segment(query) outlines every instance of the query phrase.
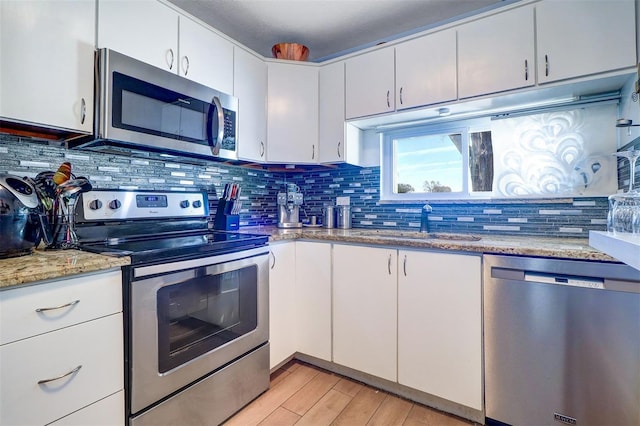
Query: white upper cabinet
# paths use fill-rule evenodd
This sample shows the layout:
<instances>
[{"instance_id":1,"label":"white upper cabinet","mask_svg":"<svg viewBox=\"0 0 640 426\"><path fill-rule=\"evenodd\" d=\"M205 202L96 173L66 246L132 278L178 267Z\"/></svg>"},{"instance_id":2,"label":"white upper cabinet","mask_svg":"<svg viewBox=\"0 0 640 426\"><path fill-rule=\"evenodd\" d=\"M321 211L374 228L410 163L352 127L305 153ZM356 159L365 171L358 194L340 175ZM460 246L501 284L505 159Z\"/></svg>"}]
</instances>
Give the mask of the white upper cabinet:
<instances>
[{"instance_id":1,"label":"white upper cabinet","mask_svg":"<svg viewBox=\"0 0 640 426\"><path fill-rule=\"evenodd\" d=\"M199 23L180 15L179 20L179 55L178 68L179 74L204 85L228 94L232 93L234 88L233 79L233 72L234 48L232 43Z\"/></svg>"},{"instance_id":2,"label":"white upper cabinet","mask_svg":"<svg viewBox=\"0 0 640 426\"><path fill-rule=\"evenodd\" d=\"M344 62L340 61L327 65L321 67L319 71L319 155L320 163L336 163L345 161L345 77Z\"/></svg>"},{"instance_id":3,"label":"white upper cabinet","mask_svg":"<svg viewBox=\"0 0 640 426\"><path fill-rule=\"evenodd\" d=\"M267 109L267 65L263 60L239 47L235 47L234 54L233 78L234 84L233 95L239 99L239 105L238 124L239 128L238 141L238 159L253 161L265 161L266 151L267 123L266 119Z\"/></svg>"},{"instance_id":4,"label":"white upper cabinet","mask_svg":"<svg viewBox=\"0 0 640 426\"><path fill-rule=\"evenodd\" d=\"M454 100L457 96L456 65L456 29L448 29L399 44L395 49L396 67L395 71L396 85L396 108L399 110Z\"/></svg>"},{"instance_id":5,"label":"white upper cabinet","mask_svg":"<svg viewBox=\"0 0 640 426\"><path fill-rule=\"evenodd\" d=\"M175 73L212 88L229 94L233 92L233 44L208 28L157 0L99 0L98 5L98 48L109 48L157 67Z\"/></svg>"},{"instance_id":6,"label":"white upper cabinet","mask_svg":"<svg viewBox=\"0 0 640 426\"><path fill-rule=\"evenodd\" d=\"M348 119L373 115L381 113L391 112L395 110L395 80L394 47L387 47L360 55L346 60L346 118Z\"/></svg>"},{"instance_id":7,"label":"white upper cabinet","mask_svg":"<svg viewBox=\"0 0 640 426\"><path fill-rule=\"evenodd\" d=\"M318 67L314 65L268 62L268 128L267 161L271 163L318 163Z\"/></svg>"},{"instance_id":8,"label":"white upper cabinet","mask_svg":"<svg viewBox=\"0 0 640 426\"><path fill-rule=\"evenodd\" d=\"M178 26L179 14L169 7L155 0L98 0L98 47L111 49L168 71L177 72L178 54Z\"/></svg>"},{"instance_id":9,"label":"white upper cabinet","mask_svg":"<svg viewBox=\"0 0 640 426\"><path fill-rule=\"evenodd\" d=\"M499 92L535 85L534 46L534 18L533 5L513 9L458 26L458 98L465 98Z\"/></svg>"},{"instance_id":10,"label":"white upper cabinet","mask_svg":"<svg viewBox=\"0 0 640 426\"><path fill-rule=\"evenodd\" d=\"M61 2L0 1L0 118L49 127L88 133L93 130L93 71L95 40L95 1L74 0Z\"/></svg>"},{"instance_id":11,"label":"white upper cabinet","mask_svg":"<svg viewBox=\"0 0 640 426\"><path fill-rule=\"evenodd\" d=\"M560 0L546 0L535 5L537 32L537 55L538 83L544 83L636 66L635 8L633 0L596 0L576 2Z\"/></svg>"}]
</instances>

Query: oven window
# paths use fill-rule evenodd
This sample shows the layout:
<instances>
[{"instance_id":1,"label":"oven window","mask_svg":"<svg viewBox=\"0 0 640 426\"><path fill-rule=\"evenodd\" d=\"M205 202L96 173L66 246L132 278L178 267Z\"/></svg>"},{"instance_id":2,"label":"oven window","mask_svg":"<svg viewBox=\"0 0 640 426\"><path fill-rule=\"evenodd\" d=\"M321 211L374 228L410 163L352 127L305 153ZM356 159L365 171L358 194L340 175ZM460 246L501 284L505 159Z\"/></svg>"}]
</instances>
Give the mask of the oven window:
<instances>
[{"instance_id":1,"label":"oven window","mask_svg":"<svg viewBox=\"0 0 640 426\"><path fill-rule=\"evenodd\" d=\"M247 267L214 275L206 275L204 270L197 270L202 274L188 280L161 288L157 294L159 365L159 372L164 373L216 348L226 344L256 329L257 325L257 265L252 265Z\"/></svg>"}]
</instances>

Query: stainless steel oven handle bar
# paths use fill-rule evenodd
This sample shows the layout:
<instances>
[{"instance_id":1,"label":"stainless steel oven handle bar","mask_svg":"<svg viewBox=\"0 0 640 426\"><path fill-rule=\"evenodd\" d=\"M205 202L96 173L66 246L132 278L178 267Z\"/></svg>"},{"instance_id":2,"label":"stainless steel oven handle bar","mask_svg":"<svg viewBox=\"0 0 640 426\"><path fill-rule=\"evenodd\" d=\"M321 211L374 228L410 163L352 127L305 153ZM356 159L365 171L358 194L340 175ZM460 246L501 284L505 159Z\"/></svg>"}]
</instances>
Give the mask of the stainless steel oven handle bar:
<instances>
[{"instance_id":1,"label":"stainless steel oven handle bar","mask_svg":"<svg viewBox=\"0 0 640 426\"><path fill-rule=\"evenodd\" d=\"M183 269L187 269L233 261L269 253L268 246L261 247L230 253L183 261L172 262L154 265L138 267L134 269L134 277L136 278L176 271Z\"/></svg>"}]
</instances>

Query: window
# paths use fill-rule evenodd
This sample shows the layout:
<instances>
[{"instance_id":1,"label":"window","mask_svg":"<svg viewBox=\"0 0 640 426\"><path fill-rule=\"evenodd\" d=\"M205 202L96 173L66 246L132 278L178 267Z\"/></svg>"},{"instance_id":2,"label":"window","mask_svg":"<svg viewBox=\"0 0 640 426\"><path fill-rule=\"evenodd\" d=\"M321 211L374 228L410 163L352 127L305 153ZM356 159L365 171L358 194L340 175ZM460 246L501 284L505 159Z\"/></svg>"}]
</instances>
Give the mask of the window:
<instances>
[{"instance_id":1,"label":"window","mask_svg":"<svg viewBox=\"0 0 640 426\"><path fill-rule=\"evenodd\" d=\"M436 124L390 130L383 133L381 139L381 200L410 201L445 199L511 198L543 198L589 196L606 196L617 191L617 165L611 154L617 150L616 131L614 124L617 114L616 103L604 102L571 108L559 108L548 111L480 118L445 124Z\"/></svg>"},{"instance_id":2,"label":"window","mask_svg":"<svg viewBox=\"0 0 640 426\"><path fill-rule=\"evenodd\" d=\"M422 127L392 131L383 135L382 198L390 200L408 200L466 198L472 193L490 191L493 179L493 153L491 135L487 120L482 121L476 120L463 127L459 123L454 127Z\"/></svg>"}]
</instances>

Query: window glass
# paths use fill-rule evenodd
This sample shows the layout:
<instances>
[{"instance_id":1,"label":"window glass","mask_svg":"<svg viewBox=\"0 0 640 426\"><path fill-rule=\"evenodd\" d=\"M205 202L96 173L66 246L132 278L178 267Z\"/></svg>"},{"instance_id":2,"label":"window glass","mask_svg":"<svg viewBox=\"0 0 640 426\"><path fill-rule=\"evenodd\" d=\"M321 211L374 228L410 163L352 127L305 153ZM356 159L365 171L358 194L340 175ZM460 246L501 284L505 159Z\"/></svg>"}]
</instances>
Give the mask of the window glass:
<instances>
[{"instance_id":1,"label":"window glass","mask_svg":"<svg viewBox=\"0 0 640 426\"><path fill-rule=\"evenodd\" d=\"M459 192L463 191L463 171L462 138L460 133L447 133L412 137L400 137L393 140L395 165L394 163L395 174L394 193L410 193Z\"/></svg>"},{"instance_id":2,"label":"window glass","mask_svg":"<svg viewBox=\"0 0 640 426\"><path fill-rule=\"evenodd\" d=\"M615 102L517 115L504 114L499 117L488 117L443 124L436 124L390 130L382 135L381 200L423 200L440 199L557 197L588 196L605 196L617 190L616 163L611 154L616 151L617 139L615 124L617 113Z\"/></svg>"}]
</instances>

